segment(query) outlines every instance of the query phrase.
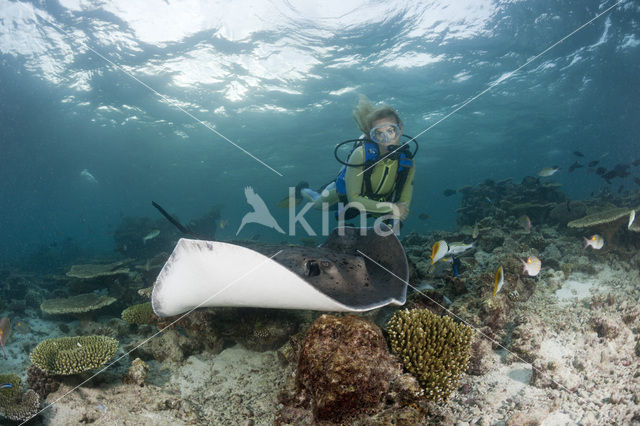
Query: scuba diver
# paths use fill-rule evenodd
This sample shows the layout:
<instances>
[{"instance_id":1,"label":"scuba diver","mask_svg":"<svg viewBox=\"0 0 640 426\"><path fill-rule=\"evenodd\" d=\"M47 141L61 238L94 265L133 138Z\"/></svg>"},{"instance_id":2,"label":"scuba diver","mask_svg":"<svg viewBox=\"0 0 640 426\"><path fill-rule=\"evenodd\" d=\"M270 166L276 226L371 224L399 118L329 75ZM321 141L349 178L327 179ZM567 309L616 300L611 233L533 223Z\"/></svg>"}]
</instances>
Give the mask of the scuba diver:
<instances>
[{"instance_id":1,"label":"scuba diver","mask_svg":"<svg viewBox=\"0 0 640 426\"><path fill-rule=\"evenodd\" d=\"M353 114L358 127L364 133L360 138L343 142L337 146L334 152L336 159L344 165L336 179L316 192L303 182L296 187L296 192L314 204L313 208L320 209L327 205L332 209L338 208L338 202L343 210L336 212L336 217L343 215L346 220L352 219L362 213L361 209L375 217L386 215L392 215L394 219L402 221L408 217L412 197L415 168L413 158L417 149L412 154L408 143L401 141L402 135L415 143L415 140L403 134L403 125L396 111L389 106L374 107L365 96L361 95ZM339 147L348 143L355 143L346 161L342 161L337 153Z\"/></svg>"}]
</instances>

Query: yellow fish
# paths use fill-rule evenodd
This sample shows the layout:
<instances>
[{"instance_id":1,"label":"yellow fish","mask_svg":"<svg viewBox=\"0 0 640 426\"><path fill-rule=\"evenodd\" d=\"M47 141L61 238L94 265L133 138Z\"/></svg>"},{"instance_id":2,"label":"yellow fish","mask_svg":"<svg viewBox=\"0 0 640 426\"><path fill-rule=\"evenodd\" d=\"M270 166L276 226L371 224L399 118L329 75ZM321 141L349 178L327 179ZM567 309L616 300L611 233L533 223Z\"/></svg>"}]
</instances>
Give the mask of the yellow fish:
<instances>
[{"instance_id":1,"label":"yellow fish","mask_svg":"<svg viewBox=\"0 0 640 426\"><path fill-rule=\"evenodd\" d=\"M529 256L526 262L524 260L520 259L523 265L523 273L526 272L530 276L537 276L541 269L541 261L535 256Z\"/></svg>"},{"instance_id":2,"label":"yellow fish","mask_svg":"<svg viewBox=\"0 0 640 426\"><path fill-rule=\"evenodd\" d=\"M435 243L432 248L431 261L432 266L441 259L448 253L449 249L448 245L445 240L440 240Z\"/></svg>"},{"instance_id":3,"label":"yellow fish","mask_svg":"<svg viewBox=\"0 0 640 426\"><path fill-rule=\"evenodd\" d=\"M228 224L229 223L228 220L221 220L220 219L219 224L220 229L225 229L225 228Z\"/></svg>"},{"instance_id":4,"label":"yellow fish","mask_svg":"<svg viewBox=\"0 0 640 426\"><path fill-rule=\"evenodd\" d=\"M502 266L499 266L494 279L494 287L493 296L495 296L500 290L503 287L504 283L504 275Z\"/></svg>"}]
</instances>

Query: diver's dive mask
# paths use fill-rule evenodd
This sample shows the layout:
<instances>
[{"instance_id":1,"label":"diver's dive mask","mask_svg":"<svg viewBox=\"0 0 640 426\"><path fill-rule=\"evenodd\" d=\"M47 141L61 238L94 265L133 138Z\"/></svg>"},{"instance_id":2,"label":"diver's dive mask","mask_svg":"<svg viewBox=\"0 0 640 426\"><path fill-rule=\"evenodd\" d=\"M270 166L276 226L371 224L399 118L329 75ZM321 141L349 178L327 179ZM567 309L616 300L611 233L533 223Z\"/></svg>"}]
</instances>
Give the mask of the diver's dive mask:
<instances>
[{"instance_id":1,"label":"diver's dive mask","mask_svg":"<svg viewBox=\"0 0 640 426\"><path fill-rule=\"evenodd\" d=\"M401 134L401 130L398 124L388 123L374 127L370 130L369 135L371 140L377 143L388 143L396 138Z\"/></svg>"}]
</instances>

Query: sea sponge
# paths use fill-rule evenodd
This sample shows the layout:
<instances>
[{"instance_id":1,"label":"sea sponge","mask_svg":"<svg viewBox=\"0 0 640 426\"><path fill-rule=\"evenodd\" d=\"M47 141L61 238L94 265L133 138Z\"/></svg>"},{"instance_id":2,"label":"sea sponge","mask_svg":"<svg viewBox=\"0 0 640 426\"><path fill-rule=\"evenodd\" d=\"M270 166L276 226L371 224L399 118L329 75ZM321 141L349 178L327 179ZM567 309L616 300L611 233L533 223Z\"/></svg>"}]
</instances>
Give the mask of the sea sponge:
<instances>
[{"instance_id":1,"label":"sea sponge","mask_svg":"<svg viewBox=\"0 0 640 426\"><path fill-rule=\"evenodd\" d=\"M112 358L118 347L118 340L106 336L94 335L90 336L62 337L45 340L36 346L30 355L31 362L49 375L69 375L76 374L99 367Z\"/></svg>"},{"instance_id":2,"label":"sea sponge","mask_svg":"<svg viewBox=\"0 0 640 426\"><path fill-rule=\"evenodd\" d=\"M387 329L390 339L391 349L401 360L406 370L415 376L425 391L425 397L439 402L447 400L450 394L456 387L458 380L466 370L470 356L470 347L473 337L473 330L466 325L454 322L450 317L441 317L425 309L404 309L396 312L387 324Z\"/></svg>"},{"instance_id":3,"label":"sea sponge","mask_svg":"<svg viewBox=\"0 0 640 426\"><path fill-rule=\"evenodd\" d=\"M121 317L125 322L132 324L152 324L156 323L160 319L155 314L153 310L151 302L147 302L139 304L131 306L127 308L122 312Z\"/></svg>"},{"instance_id":4,"label":"sea sponge","mask_svg":"<svg viewBox=\"0 0 640 426\"><path fill-rule=\"evenodd\" d=\"M0 383L5 384L10 383L11 387L0 389L0 414L6 418L15 421L24 421L37 414L39 409L40 399L38 395L32 390L28 390L24 395L22 392L21 380L16 374L9 374L7 375L0 375Z\"/></svg>"}]
</instances>

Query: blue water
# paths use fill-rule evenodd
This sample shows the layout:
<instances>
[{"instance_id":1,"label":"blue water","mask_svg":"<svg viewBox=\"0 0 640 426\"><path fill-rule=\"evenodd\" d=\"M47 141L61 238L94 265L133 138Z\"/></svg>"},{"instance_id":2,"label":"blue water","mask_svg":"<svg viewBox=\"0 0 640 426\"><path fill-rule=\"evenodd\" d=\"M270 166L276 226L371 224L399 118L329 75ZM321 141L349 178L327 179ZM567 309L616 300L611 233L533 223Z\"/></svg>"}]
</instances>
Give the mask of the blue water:
<instances>
[{"instance_id":1,"label":"blue water","mask_svg":"<svg viewBox=\"0 0 640 426\"><path fill-rule=\"evenodd\" d=\"M585 168L568 173L570 163L597 160L606 168L640 158L640 34L640 4L624 1L483 94L484 90L613 5L612 1L462 2L389 2L335 1L321 7L307 1L235 2L216 7L207 2L183 4L159 1L137 6L124 2L2 2L0 10L0 264L38 262L37 253L47 252L71 261L79 257L113 253L113 232L125 216L160 217L150 204L153 199L184 220L199 217L219 203L230 226L218 232L218 238L231 238L247 210L243 189L250 184L265 201L284 228L288 213L275 207L289 186L306 179L314 188L331 180L340 168L332 155L335 143L360 136L351 115L359 93L397 108L410 135L419 134L469 100L473 101L417 138L420 143L412 210L403 232L454 229L460 196L445 197L442 190L510 177L517 181L555 164L563 168L549 180L558 181L569 198L581 199L609 185ZM276 174L172 105L177 104L282 174ZM280 234L249 224L240 236L279 240ZM639 190L631 179L640 174L636 166L631 176L615 180L610 189ZM318 227L319 211L305 216ZM86 168L98 182L91 182L80 175ZM432 217L425 222L417 218L423 211Z\"/></svg>"}]
</instances>

